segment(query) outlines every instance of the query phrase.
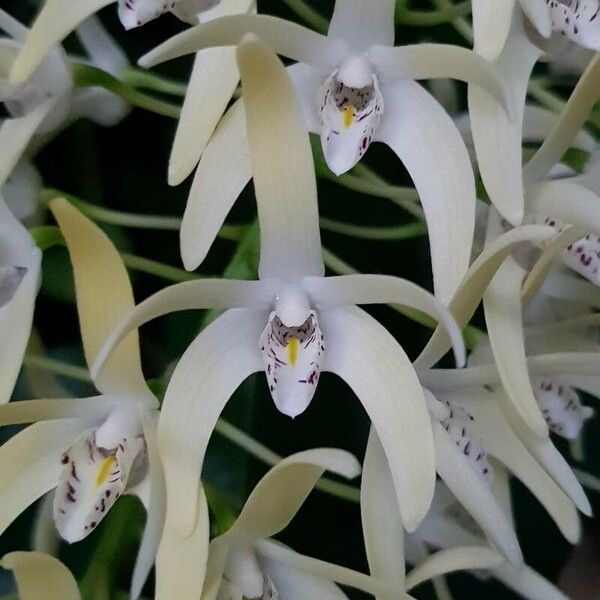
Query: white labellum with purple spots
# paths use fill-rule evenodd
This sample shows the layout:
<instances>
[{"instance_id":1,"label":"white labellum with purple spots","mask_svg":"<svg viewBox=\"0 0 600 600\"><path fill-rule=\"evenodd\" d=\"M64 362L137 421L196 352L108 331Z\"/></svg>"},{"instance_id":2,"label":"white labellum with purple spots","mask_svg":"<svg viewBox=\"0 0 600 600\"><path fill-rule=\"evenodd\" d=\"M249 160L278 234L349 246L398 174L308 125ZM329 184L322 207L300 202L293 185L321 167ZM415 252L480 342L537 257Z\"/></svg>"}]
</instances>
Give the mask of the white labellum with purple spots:
<instances>
[{"instance_id":1,"label":"white labellum with purple spots","mask_svg":"<svg viewBox=\"0 0 600 600\"><path fill-rule=\"evenodd\" d=\"M552 22L553 30L561 33L577 44L595 50L600 50L600 0L547 0Z\"/></svg>"},{"instance_id":2,"label":"white labellum with purple spots","mask_svg":"<svg viewBox=\"0 0 600 600\"><path fill-rule=\"evenodd\" d=\"M143 25L165 13L171 11L179 18L185 21L193 23L197 22L196 16L200 13L216 6L222 0L119 0L118 13L121 21L125 29L131 29Z\"/></svg>"}]
</instances>

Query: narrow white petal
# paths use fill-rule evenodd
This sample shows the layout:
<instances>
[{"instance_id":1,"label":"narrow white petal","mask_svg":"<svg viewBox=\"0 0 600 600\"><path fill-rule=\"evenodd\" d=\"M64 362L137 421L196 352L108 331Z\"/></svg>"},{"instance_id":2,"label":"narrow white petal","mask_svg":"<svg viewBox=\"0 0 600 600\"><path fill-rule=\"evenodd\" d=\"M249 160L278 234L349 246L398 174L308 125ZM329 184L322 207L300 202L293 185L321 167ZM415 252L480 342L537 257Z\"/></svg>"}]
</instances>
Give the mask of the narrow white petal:
<instances>
[{"instance_id":1,"label":"narrow white petal","mask_svg":"<svg viewBox=\"0 0 600 600\"><path fill-rule=\"evenodd\" d=\"M11 570L15 578L18 595L21 600L46 600L50 598L65 600L80 600L80 595L76 580L67 568L57 558L37 552L12 552L4 556L0 561L0 568Z\"/></svg>"},{"instance_id":2,"label":"narrow white petal","mask_svg":"<svg viewBox=\"0 0 600 600\"><path fill-rule=\"evenodd\" d=\"M200 279L175 285L164 289L144 301L123 317L107 338L98 353L91 370L93 378L103 369L103 365L113 351L128 333L155 318L180 310L215 308L219 309L245 307L269 310L276 296L279 286L273 281L262 282L215 279Z\"/></svg>"},{"instance_id":3,"label":"narrow white petal","mask_svg":"<svg viewBox=\"0 0 600 600\"><path fill-rule=\"evenodd\" d=\"M346 41L350 49L357 53L366 51L374 45L393 46L395 35L395 0L336 0L335 5L328 32L328 37Z\"/></svg>"},{"instance_id":4,"label":"narrow white petal","mask_svg":"<svg viewBox=\"0 0 600 600\"><path fill-rule=\"evenodd\" d=\"M196 171L183 219L180 236L182 258L185 268L190 271L195 270L202 262L208 253L228 213L237 199L252 177L252 168L247 138L244 106L242 100L238 100L225 114L207 145Z\"/></svg>"},{"instance_id":5,"label":"narrow white petal","mask_svg":"<svg viewBox=\"0 0 600 600\"><path fill-rule=\"evenodd\" d=\"M4 31L13 39L22 42L25 38L29 30L21 23L11 15L4 10L0 9L0 28Z\"/></svg>"},{"instance_id":6,"label":"narrow white petal","mask_svg":"<svg viewBox=\"0 0 600 600\"><path fill-rule=\"evenodd\" d=\"M409 591L414 587L434 577L455 571L464 570L487 569L499 566L503 561L502 556L495 551L483 546L460 546L455 548L440 551L430 556L411 571L407 576L407 590Z\"/></svg>"},{"instance_id":7,"label":"narrow white petal","mask_svg":"<svg viewBox=\"0 0 600 600\"><path fill-rule=\"evenodd\" d=\"M0 161L0 186L2 186L16 165L23 155L29 143L48 114L53 110L57 103L57 98L51 96L41 103L35 108L22 117L5 119L0 126L0 145L3 149Z\"/></svg>"},{"instance_id":8,"label":"narrow white petal","mask_svg":"<svg viewBox=\"0 0 600 600\"><path fill-rule=\"evenodd\" d=\"M174 598L178 600L198 600L201 594L208 560L210 527L208 508L204 491L200 484L194 495L193 514L190 531L185 535L181 535L175 525L167 520L162 535L156 563L156 589L155 596L156 600L170 600Z\"/></svg>"},{"instance_id":9,"label":"narrow white petal","mask_svg":"<svg viewBox=\"0 0 600 600\"><path fill-rule=\"evenodd\" d=\"M321 324L328 347L325 369L337 374L351 387L365 408L380 439L389 463L402 519L407 530L414 531L428 510L433 495L435 479L435 462L430 420L421 386L413 368L402 349L384 327L360 309L354 307L320 311Z\"/></svg>"},{"instance_id":10,"label":"narrow white petal","mask_svg":"<svg viewBox=\"0 0 600 600\"><path fill-rule=\"evenodd\" d=\"M504 583L508 587L529 600L568 600L568 597L552 584L538 573L529 567L525 566L518 570L507 565L492 569L493 576Z\"/></svg>"},{"instance_id":11,"label":"narrow white petal","mask_svg":"<svg viewBox=\"0 0 600 600\"><path fill-rule=\"evenodd\" d=\"M476 52L488 60L493 61L497 59L503 48L507 38L515 5L515 0L498 0L494 2L487 0L472 0L472 8L474 43L474 48Z\"/></svg>"},{"instance_id":12,"label":"narrow white petal","mask_svg":"<svg viewBox=\"0 0 600 600\"><path fill-rule=\"evenodd\" d=\"M294 517L318 481L326 470L349 479L357 477L360 473L360 465L352 455L345 451L333 449L313 449L292 455L281 461L264 476L251 493L236 521L223 537L233 541L240 541L272 537L284 529Z\"/></svg>"},{"instance_id":13,"label":"narrow white petal","mask_svg":"<svg viewBox=\"0 0 600 600\"><path fill-rule=\"evenodd\" d=\"M363 534L370 572L372 576L391 585L397 589L405 589L404 539L404 532L399 510L393 499L395 494L393 481L385 453L374 427L371 427L363 467L360 502Z\"/></svg>"},{"instance_id":14,"label":"narrow white petal","mask_svg":"<svg viewBox=\"0 0 600 600\"><path fill-rule=\"evenodd\" d=\"M520 6L527 17L541 35L546 38L550 37L552 30L552 23L548 3L546 0L519 0Z\"/></svg>"},{"instance_id":15,"label":"narrow white petal","mask_svg":"<svg viewBox=\"0 0 600 600\"><path fill-rule=\"evenodd\" d=\"M196 55L174 141L169 161L169 185L178 185L193 171L206 147L234 92L239 81L239 77L234 48L215 48L202 51Z\"/></svg>"},{"instance_id":16,"label":"narrow white petal","mask_svg":"<svg viewBox=\"0 0 600 600\"><path fill-rule=\"evenodd\" d=\"M219 415L232 394L243 380L253 373L264 369L259 351L258 340L267 315L246 310L228 310L201 333L187 349L177 366L167 388L159 425L159 444L164 467L168 501L167 521L181 537L189 535L195 526L199 479L207 445Z\"/></svg>"},{"instance_id":17,"label":"narrow white petal","mask_svg":"<svg viewBox=\"0 0 600 600\"><path fill-rule=\"evenodd\" d=\"M310 132L315 133L320 132L320 125L317 112L318 108L317 100L319 91L324 80L328 75L306 64L297 63L287 67L287 71L292 81L303 112L306 127Z\"/></svg>"},{"instance_id":18,"label":"narrow white petal","mask_svg":"<svg viewBox=\"0 0 600 600\"><path fill-rule=\"evenodd\" d=\"M386 105L383 120L375 138L391 147L405 165L416 187L425 213L429 234L435 294L442 302L448 303L468 269L475 226L475 181L468 153L460 134L449 116L431 95L415 82L406 81L387 85L383 88ZM432 170L437 174L431 177Z\"/></svg>"},{"instance_id":19,"label":"narrow white petal","mask_svg":"<svg viewBox=\"0 0 600 600\"><path fill-rule=\"evenodd\" d=\"M558 162L583 126L590 112L594 106L600 95L600 55L596 54L591 61L575 87L560 118L553 129L537 152L524 169L523 176L526 183L539 181L545 177L553 166Z\"/></svg>"},{"instance_id":20,"label":"narrow white petal","mask_svg":"<svg viewBox=\"0 0 600 600\"><path fill-rule=\"evenodd\" d=\"M104 27L98 17L91 15L77 27L76 32L77 36L92 64L117 77L129 64L126 53L122 50Z\"/></svg>"},{"instance_id":21,"label":"narrow white petal","mask_svg":"<svg viewBox=\"0 0 600 600\"><path fill-rule=\"evenodd\" d=\"M469 322L492 278L506 258L518 245L524 242L540 242L548 240L555 235L555 231L549 227L531 225L519 227L504 234L494 241L473 263L450 304L450 309L460 328L465 326ZM414 364L421 369L431 367L451 348L451 342L446 331L438 326L427 346Z\"/></svg>"},{"instance_id":22,"label":"narrow white petal","mask_svg":"<svg viewBox=\"0 0 600 600\"><path fill-rule=\"evenodd\" d=\"M358 274L359 275L336 276L321 278L306 278L303 282L304 287L309 293L317 308L331 308L339 305L385 303L399 304L420 310L431 316L443 325L450 335L455 353L457 363L462 366L465 361L465 350L460 328L456 324L448 309L438 300L428 292L410 281L390 276L380 275Z\"/></svg>"},{"instance_id":23,"label":"narrow white petal","mask_svg":"<svg viewBox=\"0 0 600 600\"><path fill-rule=\"evenodd\" d=\"M144 414L142 418L143 431L147 449L149 468L147 476L150 484L150 494L144 531L138 552L133 572L130 593L132 600L137 600L140 596L144 585L154 565L162 535L166 508L166 498L165 485L158 445L156 419L149 414Z\"/></svg>"},{"instance_id":24,"label":"narrow white petal","mask_svg":"<svg viewBox=\"0 0 600 600\"><path fill-rule=\"evenodd\" d=\"M268 15L233 15L220 18L187 30L171 38L145 55L138 61L141 66L148 68L169 60L210 47L229 46L237 45L246 34L253 33L274 49L277 53L297 61L309 64L329 71L333 70L346 51L346 44L342 41L330 39L298 24Z\"/></svg>"},{"instance_id":25,"label":"narrow white petal","mask_svg":"<svg viewBox=\"0 0 600 600\"><path fill-rule=\"evenodd\" d=\"M16 84L24 83L38 68L50 50L61 43L63 39L88 17L115 0L90 0L82 3L77 0L65 3L65 0L48 0L44 5L25 40L22 51L13 66L11 73L11 81Z\"/></svg>"},{"instance_id":26,"label":"narrow white petal","mask_svg":"<svg viewBox=\"0 0 600 600\"><path fill-rule=\"evenodd\" d=\"M13 297L9 302L0 308L0 332L3 342L0 348L0 405L9 401L19 373L31 330L35 301L39 286L41 265L41 252L35 245L27 230L15 218L0 197L0 229L3 241L3 253L2 262L8 266L18 266L28 269Z\"/></svg>"},{"instance_id":27,"label":"narrow white petal","mask_svg":"<svg viewBox=\"0 0 600 600\"><path fill-rule=\"evenodd\" d=\"M449 78L466 82L478 86L493 98L499 109L510 115L513 111L512 99L506 85L498 75L493 64L471 51L461 47L448 44L421 43L421 44L392 47L375 46L370 50L369 55L383 84L406 80Z\"/></svg>"},{"instance_id":28,"label":"narrow white petal","mask_svg":"<svg viewBox=\"0 0 600 600\"><path fill-rule=\"evenodd\" d=\"M544 438L550 434L535 397L527 369L521 298L521 287L525 272L510 256L500 268L492 280L484 296L484 309L489 338L500 377L509 398L518 413L530 430L539 437Z\"/></svg>"},{"instance_id":29,"label":"narrow white petal","mask_svg":"<svg viewBox=\"0 0 600 600\"><path fill-rule=\"evenodd\" d=\"M85 421L71 420L54 421L34 424L17 434L0 447L0 470L2 474L0 481L0 495L2 499L2 506L0 512L0 533L4 531L26 508L57 485L62 467L60 460L61 455L74 441L88 425Z\"/></svg>"},{"instance_id":30,"label":"narrow white petal","mask_svg":"<svg viewBox=\"0 0 600 600\"><path fill-rule=\"evenodd\" d=\"M259 271L261 278L277 277L283 280L294 281L306 275L323 275L324 268L322 259L318 215L316 180L309 138L293 86L280 60L262 41L249 37L238 49L238 60L241 74L249 144L261 232L261 253Z\"/></svg>"},{"instance_id":31,"label":"narrow white petal","mask_svg":"<svg viewBox=\"0 0 600 600\"><path fill-rule=\"evenodd\" d=\"M514 565L519 566L523 559L517 538L509 519L495 500L488 486L466 459L444 429L441 424L436 423L433 427L436 452L436 467L440 476L465 509L475 520L494 544ZM482 436L484 443L488 441Z\"/></svg>"},{"instance_id":32,"label":"narrow white petal","mask_svg":"<svg viewBox=\"0 0 600 600\"><path fill-rule=\"evenodd\" d=\"M131 284L123 260L111 241L102 230L64 199L57 199L51 202L51 209L60 227L67 244L73 268L81 333L87 362L90 367L96 359L104 341L111 331L120 321L123 315L133 311L135 304ZM109 394L146 394L147 389L142 371L137 331L128 336L105 364L102 374L93 380L100 391ZM110 280L110 296L107 295L107 284Z\"/></svg>"}]
</instances>

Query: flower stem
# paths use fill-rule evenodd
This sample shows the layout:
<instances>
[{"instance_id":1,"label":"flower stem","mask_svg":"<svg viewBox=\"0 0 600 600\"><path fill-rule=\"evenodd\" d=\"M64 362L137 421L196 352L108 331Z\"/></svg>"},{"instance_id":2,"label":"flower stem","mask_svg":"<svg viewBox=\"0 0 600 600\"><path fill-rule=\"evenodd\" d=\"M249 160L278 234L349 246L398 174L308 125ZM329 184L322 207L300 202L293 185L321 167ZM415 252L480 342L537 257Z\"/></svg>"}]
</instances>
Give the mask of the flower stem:
<instances>
[{"instance_id":1,"label":"flower stem","mask_svg":"<svg viewBox=\"0 0 600 600\"><path fill-rule=\"evenodd\" d=\"M23 361L25 366L50 372L57 375L80 381L91 382L91 378L87 369L79 366L69 364L40 355L36 355L26 354Z\"/></svg>"},{"instance_id":2,"label":"flower stem","mask_svg":"<svg viewBox=\"0 0 600 600\"><path fill-rule=\"evenodd\" d=\"M409 10L397 11L396 20L397 24L412 26L431 26L440 25L449 22L454 21L459 18L467 16L471 13L471 0L465 0L457 4L450 4L436 10L428 11L415 11Z\"/></svg>"},{"instance_id":3,"label":"flower stem","mask_svg":"<svg viewBox=\"0 0 600 600\"><path fill-rule=\"evenodd\" d=\"M121 72L119 78L123 83L130 87L137 88L144 88L162 93L184 97L188 88L187 84L173 81L150 72L132 67L128 67Z\"/></svg>"},{"instance_id":4,"label":"flower stem","mask_svg":"<svg viewBox=\"0 0 600 600\"><path fill-rule=\"evenodd\" d=\"M473 30L471 26L464 17L460 16L451 21L452 26L462 35L469 44L473 44ZM449 0L432 0L432 3L441 11L450 11L454 9L456 5L455 5Z\"/></svg>"},{"instance_id":5,"label":"flower stem","mask_svg":"<svg viewBox=\"0 0 600 600\"><path fill-rule=\"evenodd\" d=\"M315 30L321 33L327 33L329 25L329 21L307 3L303 0L283 0L290 10L300 17Z\"/></svg>"},{"instance_id":6,"label":"flower stem","mask_svg":"<svg viewBox=\"0 0 600 600\"><path fill-rule=\"evenodd\" d=\"M399 240L405 240L421 236L427 234L427 228L425 223L420 221L392 227L379 227L375 226L371 227L350 224L327 218L321 217L320 222L321 228L327 231L340 234L363 239L384 241Z\"/></svg>"},{"instance_id":7,"label":"flower stem","mask_svg":"<svg viewBox=\"0 0 600 600\"><path fill-rule=\"evenodd\" d=\"M130 269L147 274L157 276L169 281L180 282L194 280L200 278L197 274L188 272L184 270L153 260L127 253L122 253L121 255L125 265Z\"/></svg>"}]
</instances>

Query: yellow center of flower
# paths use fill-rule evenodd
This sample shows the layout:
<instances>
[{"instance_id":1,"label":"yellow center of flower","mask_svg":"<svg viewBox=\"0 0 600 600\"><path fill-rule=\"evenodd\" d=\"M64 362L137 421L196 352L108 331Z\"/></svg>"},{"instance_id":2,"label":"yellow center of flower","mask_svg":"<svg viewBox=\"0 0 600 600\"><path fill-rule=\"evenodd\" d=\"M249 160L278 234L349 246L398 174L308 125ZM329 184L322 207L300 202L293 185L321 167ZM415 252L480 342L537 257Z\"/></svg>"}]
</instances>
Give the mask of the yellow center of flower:
<instances>
[{"instance_id":1,"label":"yellow center of flower","mask_svg":"<svg viewBox=\"0 0 600 600\"><path fill-rule=\"evenodd\" d=\"M353 123L354 119L355 111L355 107L351 104L346 104L343 110L343 122L346 129L350 128Z\"/></svg>"},{"instance_id":2,"label":"yellow center of flower","mask_svg":"<svg viewBox=\"0 0 600 600\"><path fill-rule=\"evenodd\" d=\"M295 366L298 357L299 345L298 339L294 337L291 337L286 347L287 351L288 358L288 362L293 366Z\"/></svg>"},{"instance_id":3,"label":"yellow center of flower","mask_svg":"<svg viewBox=\"0 0 600 600\"><path fill-rule=\"evenodd\" d=\"M103 484L111 470L113 466L116 461L116 456L111 454L104 459L101 464L98 470L96 480L96 486L99 487Z\"/></svg>"}]
</instances>

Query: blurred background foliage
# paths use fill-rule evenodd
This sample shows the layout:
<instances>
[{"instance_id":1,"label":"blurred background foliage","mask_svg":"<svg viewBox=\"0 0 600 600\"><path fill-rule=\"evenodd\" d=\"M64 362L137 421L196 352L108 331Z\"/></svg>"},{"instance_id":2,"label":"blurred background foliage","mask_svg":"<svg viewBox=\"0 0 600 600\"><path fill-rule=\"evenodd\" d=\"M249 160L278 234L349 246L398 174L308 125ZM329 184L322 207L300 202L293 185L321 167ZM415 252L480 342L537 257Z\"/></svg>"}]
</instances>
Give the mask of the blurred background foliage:
<instances>
[{"instance_id":1,"label":"blurred background foliage","mask_svg":"<svg viewBox=\"0 0 600 600\"><path fill-rule=\"evenodd\" d=\"M94 204L121 211L181 217L192 178L175 188L166 185L167 163L177 121L136 108L117 128L101 128L79 120L47 145L35 159L46 187L60 190ZM277 412L270 398L264 375L258 373L243 384L225 409L224 417L282 456L315 446L343 447L362 459L369 426L368 418L348 388L330 373L323 376L312 404L305 413L293 421ZM137 500L124 497L89 538L71 547L61 546L60 555L81 583L84 598L94 600L124 599L145 515ZM315 491L281 538L300 552L366 571L358 505ZM57 245L44 252L43 283L37 303L35 325L50 358L77 365L84 365L77 321L70 264L65 248ZM359 271L400 275L431 289L431 276L426 235L403 241L370 241L323 231L323 246ZM222 523L235 514L267 467L216 433L212 439L203 476L210 486L216 522ZM556 583L573 552L539 504L518 483L513 488L518 532L528 564ZM155 381L158 390L164 387L164 377L208 317L197 311L170 315L144 326L140 332L146 377ZM388 226L410 223L414 219L391 201L355 192L334 182L331 176L318 179L321 216L361 225ZM181 268L178 233L101 225L121 251ZM113 4L100 13L103 22L135 64L136 58L186 26L169 14L137 30L123 31ZM243 253L237 243L219 238L198 273L252 278L256 272L256 226L244 229ZM430 331L386 307L367 309L389 328L413 359L426 343ZM467 575L450 575L449 584L457 598L511 599L514 595L495 581L482 581ZM375 144L366 155L366 164L392 184L411 186L406 170L387 147ZM433 40L465 45L465 41L450 24L429 27L397 26L397 43ZM0 541L0 556L9 551L29 548L38 503L17 519ZM163 278L130 270L137 302L170 283ZM232 224L252 224L256 212L250 185L227 219ZM25 23L31 23L38 7L35 0L2 0L2 7ZM162 65L157 71L173 80L185 82L191 69L191 56ZM292 10L293 0L258 0L259 11L299 20ZM598 558L599 523L586 519L584 550ZM600 456L598 424L592 422L585 432L586 457ZM61 377L61 383L76 397L94 392L87 382ZM331 15L333 0L314 0L313 5L326 19ZM575 553L566 587L582 575ZM426 583L415 591L417 598L434 598L432 589ZM15 397L33 397L23 376ZM0 593L9 589L10 579L6 573L0 576ZM465 110L465 88L458 85L459 109ZM582 465L591 472L600 473L598 459ZM433 7L420 0L410 7L424 11ZM5 441L16 429L0 430L0 441ZM76 53L78 46L72 35L65 46ZM599 495L590 495L596 511L600 506ZM152 582L145 588L146 597L152 597ZM45 223L53 225L52 218L46 214Z\"/></svg>"}]
</instances>

